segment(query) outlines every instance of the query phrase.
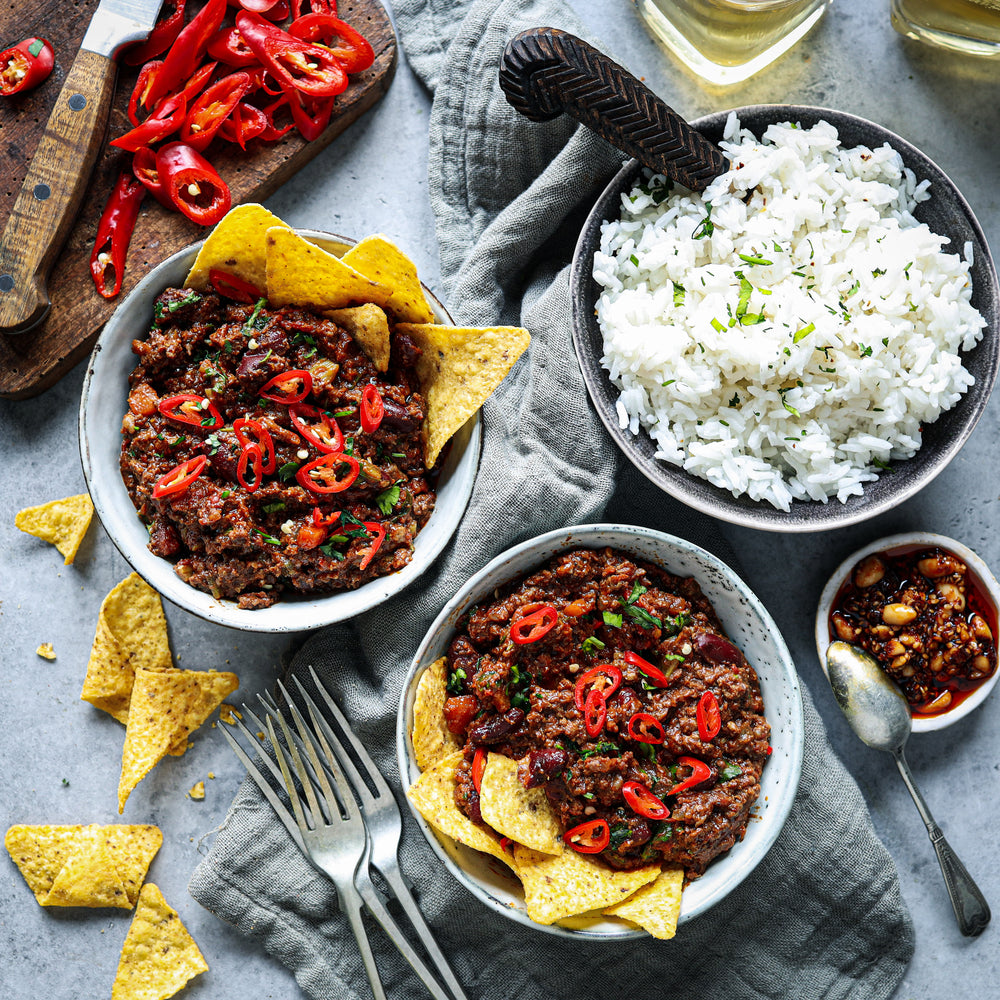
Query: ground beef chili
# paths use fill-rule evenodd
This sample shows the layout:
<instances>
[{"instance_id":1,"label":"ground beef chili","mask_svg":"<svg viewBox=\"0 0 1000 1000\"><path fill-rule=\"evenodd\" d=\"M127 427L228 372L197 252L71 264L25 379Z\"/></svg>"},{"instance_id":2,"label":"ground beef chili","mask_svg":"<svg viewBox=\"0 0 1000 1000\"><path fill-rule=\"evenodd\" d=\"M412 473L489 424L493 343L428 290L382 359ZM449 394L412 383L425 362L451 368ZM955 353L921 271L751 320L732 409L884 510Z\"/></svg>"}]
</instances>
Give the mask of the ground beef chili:
<instances>
[{"instance_id":1,"label":"ground beef chili","mask_svg":"<svg viewBox=\"0 0 1000 1000\"><path fill-rule=\"evenodd\" d=\"M464 759L458 768L456 802L473 821L481 821L471 765L478 747L517 759L523 784L543 787L565 831L594 820L607 821L611 843L598 855L613 868L632 868L657 860L683 866L690 879L701 875L710 861L743 837L768 754L769 734L756 672L723 634L716 615L694 579L677 578L614 549L570 551L464 616L449 647L446 722L464 744ZM611 665L621 676L611 695L601 698L605 712L599 732L590 736L579 702L578 680L600 665ZM622 788L636 781L668 806L669 819L647 819L628 804ZM698 705L711 691L718 706L719 733L704 738L699 728ZM670 793L693 773L683 757L708 765L710 776L693 787ZM555 610L555 624L547 611L519 630L517 620L546 606ZM535 641L517 642L512 636L517 637L545 630ZM659 744L629 737L630 721L633 735L662 740ZM601 685L610 672L591 675Z\"/></svg>"},{"instance_id":2,"label":"ground beef chili","mask_svg":"<svg viewBox=\"0 0 1000 1000\"><path fill-rule=\"evenodd\" d=\"M915 713L932 716L951 707L990 677L997 668L997 652L994 639L995 613L981 584L977 586L965 564L955 554L938 547L874 553L860 560L834 601L830 618L831 637L854 643L868 651L900 686Z\"/></svg>"},{"instance_id":3,"label":"ground beef chili","mask_svg":"<svg viewBox=\"0 0 1000 1000\"><path fill-rule=\"evenodd\" d=\"M401 334L395 334L389 372L380 374L348 333L332 321L299 308L269 309L263 299L251 306L187 289L168 289L156 300L153 325L147 337L132 343L140 362L131 374L120 461L122 475L133 502L150 533L149 549L176 562L176 573L193 586L251 609L269 606L285 591L317 593L349 589L403 568L411 559L414 537L430 516L436 499L425 468L421 429L426 409L413 368L420 350ZM302 469L329 452L348 456L333 464L339 483L358 473L348 488L335 492L317 492L301 484ZM207 458L204 468L185 489L164 492L163 478L182 463ZM361 427L362 393L374 385L384 409L379 425L368 432ZM263 396L298 396L305 380L267 390L269 381L289 371L309 372L309 393L294 405ZM260 445L256 427L240 420L256 421L274 443L273 471L259 472L269 456L262 445L260 463L249 446ZM182 404L168 402L185 394L195 399Z\"/></svg>"}]
</instances>

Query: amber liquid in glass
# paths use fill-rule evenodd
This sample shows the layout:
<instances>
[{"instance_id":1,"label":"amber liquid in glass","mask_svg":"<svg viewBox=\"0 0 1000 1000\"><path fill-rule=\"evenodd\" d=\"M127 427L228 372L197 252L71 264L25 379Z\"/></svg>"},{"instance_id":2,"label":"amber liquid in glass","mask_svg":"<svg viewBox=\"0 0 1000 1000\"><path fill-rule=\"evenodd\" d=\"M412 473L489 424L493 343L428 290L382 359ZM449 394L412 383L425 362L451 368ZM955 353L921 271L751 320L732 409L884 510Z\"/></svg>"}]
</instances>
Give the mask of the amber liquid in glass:
<instances>
[{"instance_id":1,"label":"amber liquid in glass","mask_svg":"<svg viewBox=\"0 0 1000 1000\"><path fill-rule=\"evenodd\" d=\"M968 54L992 56L1000 56L1000 0L892 0L891 15L893 25L901 34Z\"/></svg>"}]
</instances>

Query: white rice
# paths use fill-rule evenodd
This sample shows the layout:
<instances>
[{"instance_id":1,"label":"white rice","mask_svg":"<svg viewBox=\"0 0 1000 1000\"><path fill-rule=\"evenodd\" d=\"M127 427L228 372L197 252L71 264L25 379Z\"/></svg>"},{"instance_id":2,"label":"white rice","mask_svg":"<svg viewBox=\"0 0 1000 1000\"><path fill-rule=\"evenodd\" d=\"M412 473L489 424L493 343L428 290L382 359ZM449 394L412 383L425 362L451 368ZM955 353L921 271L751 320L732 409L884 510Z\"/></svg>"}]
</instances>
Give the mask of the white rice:
<instances>
[{"instance_id":1,"label":"white rice","mask_svg":"<svg viewBox=\"0 0 1000 1000\"><path fill-rule=\"evenodd\" d=\"M603 289L596 310L605 341L602 363L621 392L616 406L622 428L652 435L658 457L724 488L787 511L793 498L847 501L890 460L911 458L921 444L921 427L955 405L973 381L957 352L973 348L982 337L985 320L970 304L971 245L963 247L965 260L940 248L948 241L912 218L914 206L931 195L890 147L842 149L836 129L824 121L806 131L793 124L769 125L760 142L731 115L722 145L733 167L700 195L678 188L665 198L663 176L648 177L622 199L621 219L605 223L592 273Z\"/></svg>"}]
</instances>

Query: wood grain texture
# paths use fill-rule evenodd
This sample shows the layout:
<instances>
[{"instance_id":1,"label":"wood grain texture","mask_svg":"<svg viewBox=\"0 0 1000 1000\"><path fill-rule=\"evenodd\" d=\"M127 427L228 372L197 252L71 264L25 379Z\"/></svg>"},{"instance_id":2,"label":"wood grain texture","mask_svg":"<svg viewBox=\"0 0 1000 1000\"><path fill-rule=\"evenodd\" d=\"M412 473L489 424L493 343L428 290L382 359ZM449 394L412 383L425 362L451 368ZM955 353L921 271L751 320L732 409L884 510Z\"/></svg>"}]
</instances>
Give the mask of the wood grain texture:
<instances>
[{"instance_id":1,"label":"wood grain texture","mask_svg":"<svg viewBox=\"0 0 1000 1000\"><path fill-rule=\"evenodd\" d=\"M100 214L120 169L131 161L129 156L105 144L86 193L83 207L57 260L48 284L53 308L43 323L27 334L0 336L0 396L13 399L32 397L50 386L86 355L116 304L155 266L176 251L204 237L207 231L176 213L167 212L150 197L144 201L129 252L122 291L118 299L107 302L96 293L89 271L89 259ZM268 197L380 99L389 87L396 64L396 42L390 19L378 0L341 0L338 15L366 36L376 53L372 68L351 78L350 86L338 99L330 125L316 141L307 144L295 130L275 144L250 143L245 153L236 145L215 141L206 154L230 186L234 205ZM74 6L55 0L36 0L29 12L25 7L0 11L0 38L24 37L42 22L56 51L56 68L48 81L31 93L0 103L0 225L5 225L69 66L77 52L98 0L81 0ZM110 116L109 135L118 135L130 128L125 110L137 73L122 65Z\"/></svg>"}]
</instances>

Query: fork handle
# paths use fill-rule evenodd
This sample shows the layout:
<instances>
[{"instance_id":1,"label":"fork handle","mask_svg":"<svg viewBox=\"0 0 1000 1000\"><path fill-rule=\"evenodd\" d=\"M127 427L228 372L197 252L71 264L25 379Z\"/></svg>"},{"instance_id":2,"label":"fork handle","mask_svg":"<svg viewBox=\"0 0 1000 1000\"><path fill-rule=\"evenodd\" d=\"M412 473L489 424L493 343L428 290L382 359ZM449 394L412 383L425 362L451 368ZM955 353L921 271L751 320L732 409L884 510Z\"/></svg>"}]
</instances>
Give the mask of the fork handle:
<instances>
[{"instance_id":1,"label":"fork handle","mask_svg":"<svg viewBox=\"0 0 1000 1000\"><path fill-rule=\"evenodd\" d=\"M342 909L346 914L358 945L375 1000L387 1000L367 934L361 918L362 900L356 891L352 891L353 885L349 888L338 884L338 889Z\"/></svg>"}]
</instances>

